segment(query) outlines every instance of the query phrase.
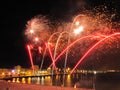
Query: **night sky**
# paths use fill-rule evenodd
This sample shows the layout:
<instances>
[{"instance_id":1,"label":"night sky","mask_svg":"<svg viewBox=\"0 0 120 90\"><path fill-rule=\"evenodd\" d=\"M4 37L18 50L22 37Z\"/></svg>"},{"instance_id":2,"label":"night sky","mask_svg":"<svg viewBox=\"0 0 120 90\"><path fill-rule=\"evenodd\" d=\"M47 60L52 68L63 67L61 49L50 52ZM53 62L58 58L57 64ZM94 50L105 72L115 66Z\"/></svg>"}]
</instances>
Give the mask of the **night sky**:
<instances>
[{"instance_id":1,"label":"night sky","mask_svg":"<svg viewBox=\"0 0 120 90\"><path fill-rule=\"evenodd\" d=\"M120 14L120 9L119 11L120 5L120 0L115 0L112 2L113 0L18 0L14 1L10 0L3 0L5 1L0 4L2 5L0 8L0 23L1 21L0 27L1 25L0 32L0 54L0 68L12 68L16 65L20 65L24 67L30 67L29 58L26 50L25 43L26 45L25 38L26 39L24 34L25 30L25 26L28 20L29 20L33 17L39 14L46 15L52 18L68 21L70 21L70 18L74 15L76 15L80 10L82 13L82 8L81 8L77 6L77 2L81 2L83 1L86 3L80 7L84 7L88 9L91 9L96 6L105 4L109 6L111 8L116 8L118 15Z\"/></svg>"}]
</instances>

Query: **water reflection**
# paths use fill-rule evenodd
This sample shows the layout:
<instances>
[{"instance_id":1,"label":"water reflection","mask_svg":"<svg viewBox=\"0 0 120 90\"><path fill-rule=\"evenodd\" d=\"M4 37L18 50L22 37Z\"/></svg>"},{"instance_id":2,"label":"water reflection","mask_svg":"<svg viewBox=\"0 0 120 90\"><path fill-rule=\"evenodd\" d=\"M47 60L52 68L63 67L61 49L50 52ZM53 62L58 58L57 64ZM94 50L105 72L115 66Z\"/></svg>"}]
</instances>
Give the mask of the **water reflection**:
<instances>
[{"instance_id":1,"label":"water reflection","mask_svg":"<svg viewBox=\"0 0 120 90\"><path fill-rule=\"evenodd\" d=\"M94 87L94 90L108 90L106 89L113 90L120 90L120 74L95 74L97 75L91 74L75 74L71 75L65 75L65 78L64 75L54 75L52 79L52 76L41 76L23 78L12 78L12 80L8 80L8 82L26 83L31 84L36 84L47 85L62 86L64 84L65 87L83 88L91 88L93 89Z\"/></svg>"},{"instance_id":2,"label":"water reflection","mask_svg":"<svg viewBox=\"0 0 120 90\"><path fill-rule=\"evenodd\" d=\"M64 83L64 86L71 87L73 87L77 82L82 83L86 82L85 81L85 78L84 77L80 78L82 77L78 74L73 74L75 75L64 75L66 76L62 75L57 75L53 76L53 79L52 76L47 76L37 77L39 76L34 77L30 77L24 78L25 77L21 78L12 78L12 80L10 81L9 79L8 82L12 82L11 81L13 82L22 83L34 84L49 85L62 86ZM83 82L82 80L83 78ZM88 83L88 80L87 81Z\"/></svg>"},{"instance_id":3,"label":"water reflection","mask_svg":"<svg viewBox=\"0 0 120 90\"><path fill-rule=\"evenodd\" d=\"M41 79L41 84L44 85L45 84L45 80L43 76Z\"/></svg>"},{"instance_id":4,"label":"water reflection","mask_svg":"<svg viewBox=\"0 0 120 90\"><path fill-rule=\"evenodd\" d=\"M12 82L15 82L15 78L14 79L13 77Z\"/></svg>"},{"instance_id":5,"label":"water reflection","mask_svg":"<svg viewBox=\"0 0 120 90\"><path fill-rule=\"evenodd\" d=\"M20 83L20 81L18 77L16 80L17 83Z\"/></svg>"},{"instance_id":6,"label":"water reflection","mask_svg":"<svg viewBox=\"0 0 120 90\"><path fill-rule=\"evenodd\" d=\"M22 78L22 83L26 83L26 79L24 78Z\"/></svg>"},{"instance_id":7,"label":"water reflection","mask_svg":"<svg viewBox=\"0 0 120 90\"><path fill-rule=\"evenodd\" d=\"M52 80L50 76L46 76L48 77L45 77L45 81L46 85L51 85L52 82L50 81Z\"/></svg>"},{"instance_id":8,"label":"water reflection","mask_svg":"<svg viewBox=\"0 0 120 90\"><path fill-rule=\"evenodd\" d=\"M67 77L65 81L67 82L64 82L68 84L66 85L70 87L71 85L71 76L69 75L67 75Z\"/></svg>"},{"instance_id":9,"label":"water reflection","mask_svg":"<svg viewBox=\"0 0 120 90\"><path fill-rule=\"evenodd\" d=\"M30 84L32 80L31 81L31 77L28 77L27 82L29 84Z\"/></svg>"}]
</instances>

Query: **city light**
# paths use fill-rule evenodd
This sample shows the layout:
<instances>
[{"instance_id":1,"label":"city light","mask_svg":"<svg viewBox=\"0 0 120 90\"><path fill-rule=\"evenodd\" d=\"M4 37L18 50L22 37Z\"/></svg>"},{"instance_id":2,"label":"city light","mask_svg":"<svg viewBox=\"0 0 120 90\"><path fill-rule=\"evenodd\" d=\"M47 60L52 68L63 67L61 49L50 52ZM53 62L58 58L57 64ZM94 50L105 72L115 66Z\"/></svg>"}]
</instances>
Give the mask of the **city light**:
<instances>
[{"instance_id":1,"label":"city light","mask_svg":"<svg viewBox=\"0 0 120 90\"><path fill-rule=\"evenodd\" d=\"M13 73L15 73L15 70L10 71Z\"/></svg>"}]
</instances>

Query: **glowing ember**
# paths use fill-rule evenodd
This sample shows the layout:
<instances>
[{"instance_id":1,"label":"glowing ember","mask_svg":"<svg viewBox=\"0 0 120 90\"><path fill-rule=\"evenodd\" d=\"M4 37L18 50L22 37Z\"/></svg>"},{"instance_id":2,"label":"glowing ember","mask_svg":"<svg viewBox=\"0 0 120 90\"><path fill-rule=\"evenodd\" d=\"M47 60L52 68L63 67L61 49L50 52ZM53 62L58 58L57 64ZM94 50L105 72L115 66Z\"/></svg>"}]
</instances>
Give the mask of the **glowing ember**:
<instances>
[{"instance_id":1,"label":"glowing ember","mask_svg":"<svg viewBox=\"0 0 120 90\"><path fill-rule=\"evenodd\" d=\"M84 28L83 26L79 26L78 28L74 30L74 34L76 34L76 35L82 32Z\"/></svg>"},{"instance_id":2,"label":"glowing ember","mask_svg":"<svg viewBox=\"0 0 120 90\"><path fill-rule=\"evenodd\" d=\"M39 53L42 54L42 47L38 46Z\"/></svg>"},{"instance_id":3,"label":"glowing ember","mask_svg":"<svg viewBox=\"0 0 120 90\"><path fill-rule=\"evenodd\" d=\"M34 32L34 30L30 30L30 33L33 34Z\"/></svg>"},{"instance_id":4,"label":"glowing ember","mask_svg":"<svg viewBox=\"0 0 120 90\"><path fill-rule=\"evenodd\" d=\"M77 26L81 23L78 21L74 23L76 24L75 25Z\"/></svg>"},{"instance_id":5,"label":"glowing ember","mask_svg":"<svg viewBox=\"0 0 120 90\"><path fill-rule=\"evenodd\" d=\"M39 39L37 36L35 39L36 42L40 40Z\"/></svg>"}]
</instances>

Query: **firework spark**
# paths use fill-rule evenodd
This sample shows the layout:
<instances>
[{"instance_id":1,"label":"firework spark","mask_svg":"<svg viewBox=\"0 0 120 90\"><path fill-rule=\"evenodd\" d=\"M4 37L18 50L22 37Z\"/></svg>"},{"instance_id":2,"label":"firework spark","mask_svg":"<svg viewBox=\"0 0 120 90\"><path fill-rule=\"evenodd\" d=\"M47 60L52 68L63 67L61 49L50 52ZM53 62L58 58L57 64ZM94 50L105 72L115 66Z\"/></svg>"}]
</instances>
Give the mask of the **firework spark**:
<instances>
[{"instance_id":1,"label":"firework spark","mask_svg":"<svg viewBox=\"0 0 120 90\"><path fill-rule=\"evenodd\" d=\"M56 62L66 51L77 43L81 41L82 40L86 39L87 38L95 38L93 37L97 38L96 37L95 35L87 35L89 36L85 36L80 38L76 40L65 48L56 58L55 61ZM101 36L96 36L99 37L101 38ZM51 65L48 67L51 67L52 63Z\"/></svg>"},{"instance_id":2,"label":"firework spark","mask_svg":"<svg viewBox=\"0 0 120 90\"><path fill-rule=\"evenodd\" d=\"M107 39L108 39L115 36L119 35L120 37L120 33L115 33L113 34L108 36L102 39L92 46L83 56L75 66L71 71L71 75L72 74L74 70L79 66L77 65L81 65L80 64L88 55L88 54L92 53L93 50L99 45Z\"/></svg>"},{"instance_id":3,"label":"firework spark","mask_svg":"<svg viewBox=\"0 0 120 90\"><path fill-rule=\"evenodd\" d=\"M27 45L27 47L29 55L32 68L34 71L34 66L32 57L30 45Z\"/></svg>"},{"instance_id":4,"label":"firework spark","mask_svg":"<svg viewBox=\"0 0 120 90\"><path fill-rule=\"evenodd\" d=\"M37 40L40 38L40 40L46 41L48 39L49 35L49 27L48 23L49 25L49 20L44 16L39 16L41 15L37 16L28 21L26 27L26 32L25 33L30 41L34 41L33 40L34 37L36 41ZM37 36L38 39L36 39Z\"/></svg>"},{"instance_id":5,"label":"firework spark","mask_svg":"<svg viewBox=\"0 0 120 90\"><path fill-rule=\"evenodd\" d=\"M70 49L68 54L72 54L68 56L74 57L73 59L74 59L78 58L76 57L79 53L81 55L77 56L80 58L83 54L83 56L76 66L73 68L72 73L84 59L89 53L90 52L95 49L90 49L86 52L87 49L96 42L98 42L91 48L95 48L97 46L96 44L100 42L102 39L104 42L104 39L110 37L110 34L114 36L115 33L116 32L119 30L115 28L119 26L118 23L112 21L113 19L114 17L115 19L116 14L112 13L113 14L107 13L107 7L102 7L102 9L98 8L96 8L92 11L88 11L82 12L85 14L80 14L74 17L72 24L71 22L65 23L66 22L61 22L57 23L54 25L50 25L50 21L45 17L43 16L39 16L35 17L28 21L27 26L26 24L27 29L26 30L26 34L29 40L30 42L31 40L32 45L38 45L38 50L41 55L43 51L43 57L41 65L41 69L42 68L45 55L46 55L48 48L48 52L52 60L52 64L50 66L53 64L55 68L56 67L55 62L64 57L64 53L69 49ZM119 41L116 39L111 39L107 41L108 45L106 46L101 47L100 51L101 50L102 50L109 47L109 48L113 48L115 46L111 43L114 41ZM46 47L45 42L51 42L52 44L52 48L48 44ZM68 45L68 37L72 43ZM118 49L120 47L119 42L117 45ZM63 32L67 32L70 34L64 33L63 35ZM80 51L77 53L76 49ZM73 62L78 61L76 60ZM112 34L113 32L114 34ZM40 45L41 47L39 47ZM41 50L42 47L42 51ZM106 51L107 53L107 50Z\"/></svg>"}]
</instances>

